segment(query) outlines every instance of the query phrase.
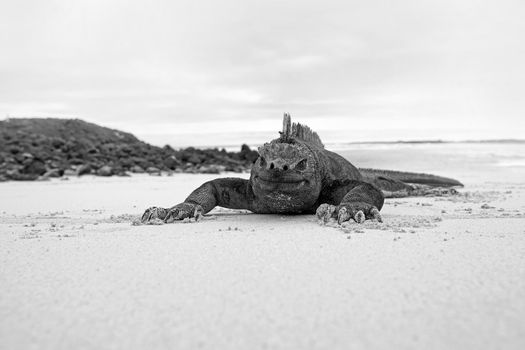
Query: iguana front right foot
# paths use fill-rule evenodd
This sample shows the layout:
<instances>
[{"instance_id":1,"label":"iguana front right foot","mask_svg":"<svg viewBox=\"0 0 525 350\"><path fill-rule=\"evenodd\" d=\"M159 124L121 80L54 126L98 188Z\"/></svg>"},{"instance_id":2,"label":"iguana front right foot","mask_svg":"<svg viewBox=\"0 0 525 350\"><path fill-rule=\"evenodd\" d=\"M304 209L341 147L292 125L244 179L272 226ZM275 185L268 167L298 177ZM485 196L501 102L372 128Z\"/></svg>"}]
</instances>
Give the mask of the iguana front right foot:
<instances>
[{"instance_id":1,"label":"iguana front right foot","mask_svg":"<svg viewBox=\"0 0 525 350\"><path fill-rule=\"evenodd\" d=\"M352 203L342 203L337 206L325 203L320 205L317 209L316 214L317 218L324 223L326 223L332 218L337 219L338 224L341 224L352 219L359 224L363 223L366 219L375 220L379 222L383 222L381 214L376 206L360 202L356 202Z\"/></svg>"}]
</instances>

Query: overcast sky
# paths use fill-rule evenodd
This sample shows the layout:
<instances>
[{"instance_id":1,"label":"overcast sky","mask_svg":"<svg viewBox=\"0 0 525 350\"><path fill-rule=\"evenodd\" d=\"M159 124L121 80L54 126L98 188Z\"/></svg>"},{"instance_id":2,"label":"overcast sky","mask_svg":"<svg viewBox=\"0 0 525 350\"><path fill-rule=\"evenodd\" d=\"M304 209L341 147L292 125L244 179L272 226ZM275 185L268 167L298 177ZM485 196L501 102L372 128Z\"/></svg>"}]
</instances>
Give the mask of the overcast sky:
<instances>
[{"instance_id":1,"label":"overcast sky","mask_svg":"<svg viewBox=\"0 0 525 350\"><path fill-rule=\"evenodd\" d=\"M275 135L281 126L282 112L290 112L293 120L307 123L320 133L325 142L371 140L525 138L525 1L444 0L436 1L241 1L224 0L218 1L179 0L173 1L78 1L12 1L0 0L0 118L32 116L73 117L132 132L143 139L156 144L226 144L242 141L254 143Z\"/></svg>"}]
</instances>

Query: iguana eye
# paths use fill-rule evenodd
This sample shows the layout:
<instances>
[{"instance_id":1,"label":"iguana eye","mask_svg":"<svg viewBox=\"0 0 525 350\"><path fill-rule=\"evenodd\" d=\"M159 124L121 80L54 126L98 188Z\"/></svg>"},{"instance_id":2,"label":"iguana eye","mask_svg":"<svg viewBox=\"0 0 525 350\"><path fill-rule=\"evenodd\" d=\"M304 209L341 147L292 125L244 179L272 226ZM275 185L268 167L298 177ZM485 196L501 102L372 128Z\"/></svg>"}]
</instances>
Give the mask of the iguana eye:
<instances>
[{"instance_id":1,"label":"iguana eye","mask_svg":"<svg viewBox=\"0 0 525 350\"><path fill-rule=\"evenodd\" d=\"M261 156L260 159L260 166L265 166L266 164L266 162L265 158Z\"/></svg>"},{"instance_id":2,"label":"iguana eye","mask_svg":"<svg viewBox=\"0 0 525 350\"><path fill-rule=\"evenodd\" d=\"M298 170L305 170L307 165L307 159L304 159L302 160L296 164L295 169Z\"/></svg>"}]
</instances>

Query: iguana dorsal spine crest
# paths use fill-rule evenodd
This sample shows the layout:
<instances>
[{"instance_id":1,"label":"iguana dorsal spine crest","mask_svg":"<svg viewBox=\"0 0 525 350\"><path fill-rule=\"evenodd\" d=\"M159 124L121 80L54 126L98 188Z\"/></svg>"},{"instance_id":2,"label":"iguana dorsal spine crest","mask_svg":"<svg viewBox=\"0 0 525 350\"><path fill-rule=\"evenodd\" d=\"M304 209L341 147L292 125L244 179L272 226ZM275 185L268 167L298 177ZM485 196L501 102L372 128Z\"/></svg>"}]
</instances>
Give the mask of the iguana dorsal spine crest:
<instances>
[{"instance_id":1,"label":"iguana dorsal spine crest","mask_svg":"<svg viewBox=\"0 0 525 350\"><path fill-rule=\"evenodd\" d=\"M302 141L317 145L319 147L324 148L324 145L321 140L317 133L311 130L308 126L297 123L291 123L291 119L290 114L284 112L283 121L283 130L280 137L280 142L287 143L291 142L293 140L302 140Z\"/></svg>"}]
</instances>

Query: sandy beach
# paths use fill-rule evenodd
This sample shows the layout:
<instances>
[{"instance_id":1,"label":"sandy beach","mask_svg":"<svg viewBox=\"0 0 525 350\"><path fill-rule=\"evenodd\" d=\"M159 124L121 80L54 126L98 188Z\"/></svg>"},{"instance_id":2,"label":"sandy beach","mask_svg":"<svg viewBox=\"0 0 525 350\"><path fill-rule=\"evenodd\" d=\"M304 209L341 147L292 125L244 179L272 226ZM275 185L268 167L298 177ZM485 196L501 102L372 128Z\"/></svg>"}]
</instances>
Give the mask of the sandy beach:
<instances>
[{"instance_id":1,"label":"sandy beach","mask_svg":"<svg viewBox=\"0 0 525 350\"><path fill-rule=\"evenodd\" d=\"M388 199L383 210L384 224L374 222L320 225L314 216L260 215L218 208L198 222L140 226L131 225L149 204L169 206L182 201L190 190L214 176L179 174L170 177L136 176L129 178L97 178L87 177L28 183L0 183L0 341L2 349L109 349L122 348L289 349L408 348L449 349L521 349L525 344L525 182L469 182L457 197Z\"/></svg>"}]
</instances>

